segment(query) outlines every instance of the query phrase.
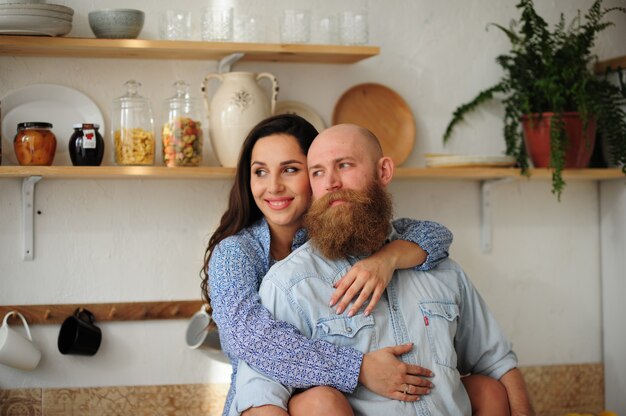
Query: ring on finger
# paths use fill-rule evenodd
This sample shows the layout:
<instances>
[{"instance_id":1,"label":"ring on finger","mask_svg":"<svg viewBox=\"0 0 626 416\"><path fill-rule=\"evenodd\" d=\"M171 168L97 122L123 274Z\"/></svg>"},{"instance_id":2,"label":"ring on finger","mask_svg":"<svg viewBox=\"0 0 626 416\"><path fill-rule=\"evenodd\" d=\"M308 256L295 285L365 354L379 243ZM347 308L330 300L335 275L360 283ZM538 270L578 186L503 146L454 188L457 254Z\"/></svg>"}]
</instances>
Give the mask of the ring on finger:
<instances>
[{"instance_id":1,"label":"ring on finger","mask_svg":"<svg viewBox=\"0 0 626 416\"><path fill-rule=\"evenodd\" d=\"M408 395L409 385L405 383L404 386L404 392L405 396L407 393Z\"/></svg>"}]
</instances>

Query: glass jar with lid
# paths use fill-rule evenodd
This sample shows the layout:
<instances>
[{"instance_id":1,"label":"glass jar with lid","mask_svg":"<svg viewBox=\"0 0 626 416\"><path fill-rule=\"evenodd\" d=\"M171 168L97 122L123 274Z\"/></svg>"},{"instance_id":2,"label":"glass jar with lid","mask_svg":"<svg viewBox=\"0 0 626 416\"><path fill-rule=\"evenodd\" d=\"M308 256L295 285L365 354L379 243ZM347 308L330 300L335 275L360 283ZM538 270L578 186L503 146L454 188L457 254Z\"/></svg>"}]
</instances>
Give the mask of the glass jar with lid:
<instances>
[{"instance_id":1,"label":"glass jar with lid","mask_svg":"<svg viewBox=\"0 0 626 416\"><path fill-rule=\"evenodd\" d=\"M186 166L199 166L202 160L203 137L199 107L196 99L191 97L188 84L180 79L173 84L176 91L175 95L167 100L165 104L166 120L162 128L163 160L165 165L169 167Z\"/></svg>"},{"instance_id":2,"label":"glass jar with lid","mask_svg":"<svg viewBox=\"0 0 626 416\"><path fill-rule=\"evenodd\" d=\"M14 139L14 148L17 159L20 165L32 165L39 166L52 165L55 156L57 143L56 137L52 131L53 124L45 122L24 122L17 125L17 133Z\"/></svg>"},{"instance_id":3,"label":"glass jar with lid","mask_svg":"<svg viewBox=\"0 0 626 416\"><path fill-rule=\"evenodd\" d=\"M126 94L115 99L112 106L111 122L112 126L111 130L114 144L114 155L115 163L119 165L153 165L155 153L155 136L154 123L151 102L146 98L138 94L138 90L141 84L133 80L125 82Z\"/></svg>"},{"instance_id":4,"label":"glass jar with lid","mask_svg":"<svg viewBox=\"0 0 626 416\"><path fill-rule=\"evenodd\" d=\"M70 138L68 145L71 161L74 166L100 166L104 155L104 141L98 130L100 124L89 123L73 124L74 132Z\"/></svg>"}]
</instances>

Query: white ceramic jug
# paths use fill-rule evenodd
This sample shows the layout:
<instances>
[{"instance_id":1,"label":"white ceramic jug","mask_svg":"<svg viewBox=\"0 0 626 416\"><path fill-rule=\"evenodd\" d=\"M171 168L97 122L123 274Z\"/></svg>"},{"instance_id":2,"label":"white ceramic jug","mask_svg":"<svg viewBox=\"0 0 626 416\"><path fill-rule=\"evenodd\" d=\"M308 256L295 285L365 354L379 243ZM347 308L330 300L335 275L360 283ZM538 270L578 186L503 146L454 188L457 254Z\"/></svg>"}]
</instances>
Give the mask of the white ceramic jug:
<instances>
[{"instance_id":1,"label":"white ceramic jug","mask_svg":"<svg viewBox=\"0 0 626 416\"><path fill-rule=\"evenodd\" d=\"M243 141L249 132L256 124L274 113L278 91L278 84L275 76L269 73L234 72L226 73L210 73L204 77L202 88L209 121L209 134L212 146L221 165L227 167L235 167L237 162ZM264 92L257 82L265 77L272 82L272 93L270 98ZM212 78L222 82L213 95L212 99L209 99L209 84Z\"/></svg>"}]
</instances>

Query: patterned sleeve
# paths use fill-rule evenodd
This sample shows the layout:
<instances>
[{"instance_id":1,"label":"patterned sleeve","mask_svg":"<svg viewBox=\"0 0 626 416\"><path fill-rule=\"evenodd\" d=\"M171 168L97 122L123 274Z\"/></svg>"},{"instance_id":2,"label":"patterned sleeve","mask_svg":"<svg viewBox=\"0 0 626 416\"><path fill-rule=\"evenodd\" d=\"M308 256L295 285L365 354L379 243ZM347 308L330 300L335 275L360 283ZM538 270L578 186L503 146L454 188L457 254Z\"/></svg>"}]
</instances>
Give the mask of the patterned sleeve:
<instances>
[{"instance_id":1,"label":"patterned sleeve","mask_svg":"<svg viewBox=\"0 0 626 416\"><path fill-rule=\"evenodd\" d=\"M241 244L226 239L217 246L211 258L209 269L209 280L213 317L219 328L221 340L226 353L246 362L252 366L289 387L302 388L318 385L331 386L345 392L352 392L357 385L363 354L351 348L340 347L325 341L308 339L286 322L275 321L267 309L261 305L258 289L261 278L267 271L253 260L258 259L259 253L244 249Z\"/></svg>"},{"instance_id":2,"label":"patterned sleeve","mask_svg":"<svg viewBox=\"0 0 626 416\"><path fill-rule=\"evenodd\" d=\"M418 245L427 252L427 258L425 262L414 268L417 270L430 270L437 266L440 262L449 256L449 248L453 240L453 236L450 230L444 226L436 222L430 221L422 221L406 218L402 218L393 221L393 225L402 240L410 241Z\"/></svg>"}]
</instances>

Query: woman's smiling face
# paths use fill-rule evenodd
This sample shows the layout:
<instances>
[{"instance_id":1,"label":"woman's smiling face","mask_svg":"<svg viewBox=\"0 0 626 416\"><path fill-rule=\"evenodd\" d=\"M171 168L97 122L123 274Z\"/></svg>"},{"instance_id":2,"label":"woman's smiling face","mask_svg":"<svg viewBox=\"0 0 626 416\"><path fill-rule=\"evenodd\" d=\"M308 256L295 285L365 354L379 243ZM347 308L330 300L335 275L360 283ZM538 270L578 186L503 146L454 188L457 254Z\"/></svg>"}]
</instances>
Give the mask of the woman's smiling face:
<instances>
[{"instance_id":1,"label":"woman's smiling face","mask_svg":"<svg viewBox=\"0 0 626 416\"><path fill-rule=\"evenodd\" d=\"M275 134L261 138L257 141L252 150L250 186L255 201L273 231L283 229L290 232L294 232L301 227L303 215L309 207L311 200L311 191L306 162L306 156L293 136L285 134Z\"/></svg>"}]
</instances>

